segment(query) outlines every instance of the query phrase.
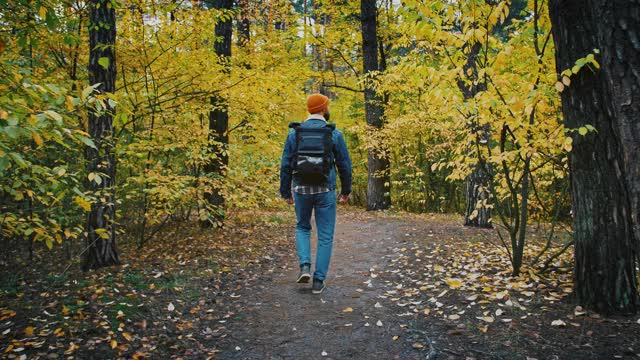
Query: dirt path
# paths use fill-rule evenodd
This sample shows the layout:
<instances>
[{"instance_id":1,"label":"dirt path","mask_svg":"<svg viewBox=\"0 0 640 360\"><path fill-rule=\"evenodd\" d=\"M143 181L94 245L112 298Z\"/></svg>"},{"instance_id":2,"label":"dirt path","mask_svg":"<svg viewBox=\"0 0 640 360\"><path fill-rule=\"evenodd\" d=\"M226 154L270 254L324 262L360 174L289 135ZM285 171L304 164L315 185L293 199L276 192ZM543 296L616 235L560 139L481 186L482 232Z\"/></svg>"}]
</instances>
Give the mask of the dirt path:
<instances>
[{"instance_id":1,"label":"dirt path","mask_svg":"<svg viewBox=\"0 0 640 360\"><path fill-rule=\"evenodd\" d=\"M406 337L394 340L394 335L399 335L411 324L402 323L380 296L385 292L378 273L385 268L393 255L392 249L407 241L407 233L414 224L404 221L392 219L379 220L376 215L358 215L351 213L338 215L333 257L327 281L327 289L320 295L312 295L309 284L295 284L297 273L293 229L288 237L291 242L291 256L283 260L275 270L259 284L242 294L244 313L236 314L235 319L228 324L230 334L221 353L217 354L216 358L233 359L416 359L424 357L425 352L412 349Z\"/></svg>"}]
</instances>

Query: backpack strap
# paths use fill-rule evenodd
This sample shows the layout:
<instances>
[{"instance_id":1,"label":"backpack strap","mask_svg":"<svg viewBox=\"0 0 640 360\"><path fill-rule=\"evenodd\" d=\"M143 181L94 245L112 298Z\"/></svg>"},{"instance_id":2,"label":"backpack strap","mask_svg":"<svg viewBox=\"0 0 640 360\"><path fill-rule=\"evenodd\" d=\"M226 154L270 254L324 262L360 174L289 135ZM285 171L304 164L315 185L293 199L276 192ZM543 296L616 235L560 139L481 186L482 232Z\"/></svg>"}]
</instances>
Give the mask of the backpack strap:
<instances>
[{"instance_id":1,"label":"backpack strap","mask_svg":"<svg viewBox=\"0 0 640 360\"><path fill-rule=\"evenodd\" d=\"M336 124L334 123L327 123L325 127L332 129L330 130L335 130L336 128Z\"/></svg>"},{"instance_id":2,"label":"backpack strap","mask_svg":"<svg viewBox=\"0 0 640 360\"><path fill-rule=\"evenodd\" d=\"M300 126L302 124L298 122L291 122L288 127L294 129Z\"/></svg>"}]
</instances>

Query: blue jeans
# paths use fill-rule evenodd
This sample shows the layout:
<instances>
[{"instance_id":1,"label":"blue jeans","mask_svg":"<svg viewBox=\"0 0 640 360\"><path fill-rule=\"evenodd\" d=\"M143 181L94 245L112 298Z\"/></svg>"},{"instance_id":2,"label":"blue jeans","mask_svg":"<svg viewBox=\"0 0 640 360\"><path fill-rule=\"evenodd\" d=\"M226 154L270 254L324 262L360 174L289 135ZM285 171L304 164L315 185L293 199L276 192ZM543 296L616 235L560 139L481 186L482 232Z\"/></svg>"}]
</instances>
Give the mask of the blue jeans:
<instances>
[{"instance_id":1,"label":"blue jeans","mask_svg":"<svg viewBox=\"0 0 640 360\"><path fill-rule=\"evenodd\" d=\"M294 192L295 209L297 218L296 231L296 243L300 265L305 264L311 264L310 251L311 219L312 211L315 211L315 217L317 230L318 240L314 278L321 280L325 279L327 274L332 253L332 249L336 218L336 199L335 190L317 194L299 194Z\"/></svg>"}]
</instances>

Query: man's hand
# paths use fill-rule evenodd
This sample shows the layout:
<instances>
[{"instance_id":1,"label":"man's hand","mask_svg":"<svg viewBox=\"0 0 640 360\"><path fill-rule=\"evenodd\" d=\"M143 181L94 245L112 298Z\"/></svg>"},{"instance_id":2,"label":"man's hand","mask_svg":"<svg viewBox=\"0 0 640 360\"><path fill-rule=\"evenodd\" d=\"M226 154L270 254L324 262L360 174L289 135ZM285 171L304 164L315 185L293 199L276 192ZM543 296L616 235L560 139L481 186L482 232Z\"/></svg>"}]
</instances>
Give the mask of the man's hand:
<instances>
[{"instance_id":1,"label":"man's hand","mask_svg":"<svg viewBox=\"0 0 640 360\"><path fill-rule=\"evenodd\" d=\"M284 198L283 200L288 204L291 205L295 202L294 201L292 197L288 198Z\"/></svg>"},{"instance_id":2,"label":"man's hand","mask_svg":"<svg viewBox=\"0 0 640 360\"><path fill-rule=\"evenodd\" d=\"M340 203L344 203L348 202L349 198L350 195L341 195L343 194L339 195L338 200Z\"/></svg>"}]
</instances>

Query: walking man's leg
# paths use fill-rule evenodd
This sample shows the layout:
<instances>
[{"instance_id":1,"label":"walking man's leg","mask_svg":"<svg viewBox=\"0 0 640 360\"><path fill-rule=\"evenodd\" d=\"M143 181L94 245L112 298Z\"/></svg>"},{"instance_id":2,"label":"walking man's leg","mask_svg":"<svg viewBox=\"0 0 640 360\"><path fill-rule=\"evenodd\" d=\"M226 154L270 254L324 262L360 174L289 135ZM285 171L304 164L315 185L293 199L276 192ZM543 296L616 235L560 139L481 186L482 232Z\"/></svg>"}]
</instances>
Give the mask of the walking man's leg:
<instances>
[{"instance_id":1,"label":"walking man's leg","mask_svg":"<svg viewBox=\"0 0 640 360\"><path fill-rule=\"evenodd\" d=\"M314 274L313 293L321 293L324 289L324 281L328 272L330 262L332 254L332 249L336 219L336 197L334 191L316 194L315 214L316 224L318 235L318 243L316 261L316 265Z\"/></svg>"},{"instance_id":2,"label":"walking man's leg","mask_svg":"<svg viewBox=\"0 0 640 360\"><path fill-rule=\"evenodd\" d=\"M311 225L310 221L313 208L313 195L307 195L295 193L294 192L295 210L297 218L296 231L296 244L300 268L300 273L297 279L297 283L307 283L311 279L310 268L311 261L310 258L310 243Z\"/></svg>"}]
</instances>

